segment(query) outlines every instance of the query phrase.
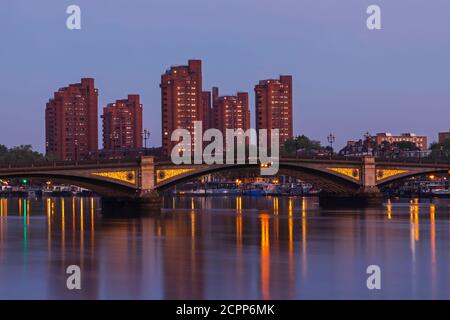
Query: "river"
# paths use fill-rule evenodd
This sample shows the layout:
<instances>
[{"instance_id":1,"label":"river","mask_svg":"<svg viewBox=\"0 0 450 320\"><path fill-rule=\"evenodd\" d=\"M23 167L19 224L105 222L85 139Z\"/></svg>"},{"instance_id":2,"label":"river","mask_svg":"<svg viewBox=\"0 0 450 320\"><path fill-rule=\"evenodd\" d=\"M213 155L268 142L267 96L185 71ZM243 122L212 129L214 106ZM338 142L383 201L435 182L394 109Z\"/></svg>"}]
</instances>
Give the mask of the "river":
<instances>
[{"instance_id":1,"label":"river","mask_svg":"<svg viewBox=\"0 0 450 320\"><path fill-rule=\"evenodd\" d=\"M195 198L164 198L164 208L160 214L150 214L139 217L109 217L101 212L98 198L48 198L28 199L4 198L0 200L0 299L322 299L450 299L450 200L421 201L397 200L386 202L382 208L325 210L318 207L318 198L237 197ZM81 274L81 290L68 290L66 283L69 276L66 272L69 265L79 266ZM367 268L372 264L380 267L381 290L369 290L367 286Z\"/></svg>"}]
</instances>

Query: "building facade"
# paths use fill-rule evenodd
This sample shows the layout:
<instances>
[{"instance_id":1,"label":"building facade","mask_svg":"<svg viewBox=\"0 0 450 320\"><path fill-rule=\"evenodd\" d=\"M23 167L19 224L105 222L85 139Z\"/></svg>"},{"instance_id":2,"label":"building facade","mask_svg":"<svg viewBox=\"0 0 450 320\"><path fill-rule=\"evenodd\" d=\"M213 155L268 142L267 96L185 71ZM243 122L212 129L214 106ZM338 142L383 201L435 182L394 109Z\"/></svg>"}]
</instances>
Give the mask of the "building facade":
<instances>
[{"instance_id":1,"label":"building facade","mask_svg":"<svg viewBox=\"0 0 450 320\"><path fill-rule=\"evenodd\" d=\"M213 87L212 90L212 107L210 115L210 119L211 127L214 128L219 129L219 113L218 109L219 95L219 88L217 87Z\"/></svg>"},{"instance_id":2,"label":"building facade","mask_svg":"<svg viewBox=\"0 0 450 320\"><path fill-rule=\"evenodd\" d=\"M102 120L103 126L103 150L112 154L122 154L128 150L138 150L142 148L142 134L143 130L142 119L143 108L140 102L140 95L128 95L127 99L118 100L114 103L108 104L103 110Z\"/></svg>"},{"instance_id":3,"label":"building facade","mask_svg":"<svg viewBox=\"0 0 450 320\"><path fill-rule=\"evenodd\" d=\"M80 83L72 84L66 87L60 88L49 101L46 105L45 117L46 127L46 154L55 156L58 160L75 160L75 161L92 158L96 156L98 151L98 89L95 88L94 79L90 78L83 78Z\"/></svg>"},{"instance_id":4,"label":"building facade","mask_svg":"<svg viewBox=\"0 0 450 320\"><path fill-rule=\"evenodd\" d=\"M380 145L384 142L387 142L391 144L397 144L403 142L408 142L413 143L422 151L426 151L428 148L427 136L419 136L413 133L404 133L400 135L393 135L390 133L378 133L375 138L376 140L376 145Z\"/></svg>"},{"instance_id":5,"label":"building facade","mask_svg":"<svg viewBox=\"0 0 450 320\"><path fill-rule=\"evenodd\" d=\"M163 153L167 156L171 154L173 147L178 143L171 141L172 132L177 129L185 129L189 131L194 142L199 138L201 142L201 137L194 137L194 121L203 121L202 84L202 64L201 60L189 60L188 65L172 67L161 76L161 96L162 102L161 106L162 110L162 139Z\"/></svg>"},{"instance_id":6,"label":"building facade","mask_svg":"<svg viewBox=\"0 0 450 320\"><path fill-rule=\"evenodd\" d=\"M221 131L224 137L226 136L226 130L229 129L233 130L242 129L244 132L250 129L250 121L249 100L249 96L247 92L239 92L234 96L220 96L217 101L216 117L217 121L217 128ZM249 144L251 138L247 137L245 140L245 144Z\"/></svg>"},{"instance_id":7,"label":"building facade","mask_svg":"<svg viewBox=\"0 0 450 320\"><path fill-rule=\"evenodd\" d=\"M203 118L203 130L206 130L210 128L213 128L212 117L212 99L211 92L209 91L204 91L202 94L202 98Z\"/></svg>"},{"instance_id":8,"label":"building facade","mask_svg":"<svg viewBox=\"0 0 450 320\"><path fill-rule=\"evenodd\" d=\"M380 133L374 136L367 133L362 140L352 140L348 141L346 146L338 154L342 156L357 157L368 155L380 157L397 158L422 158L427 157L431 151L426 148L427 144L427 137L423 136L417 136L411 133L395 136L388 133Z\"/></svg>"},{"instance_id":9,"label":"building facade","mask_svg":"<svg viewBox=\"0 0 450 320\"><path fill-rule=\"evenodd\" d=\"M292 76L286 75L276 79L262 80L255 87L255 94L256 130L264 129L268 129L268 142L270 146L270 137L272 129L278 129L280 146L293 137L293 99Z\"/></svg>"}]
</instances>

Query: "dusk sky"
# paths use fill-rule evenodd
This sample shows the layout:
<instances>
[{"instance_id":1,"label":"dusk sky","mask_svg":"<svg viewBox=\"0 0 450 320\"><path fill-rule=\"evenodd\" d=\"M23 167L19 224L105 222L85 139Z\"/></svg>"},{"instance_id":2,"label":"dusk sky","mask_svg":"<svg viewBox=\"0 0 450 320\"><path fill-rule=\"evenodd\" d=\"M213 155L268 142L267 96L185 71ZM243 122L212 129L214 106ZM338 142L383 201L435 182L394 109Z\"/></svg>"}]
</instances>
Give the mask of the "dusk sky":
<instances>
[{"instance_id":1,"label":"dusk sky","mask_svg":"<svg viewBox=\"0 0 450 320\"><path fill-rule=\"evenodd\" d=\"M0 145L30 144L43 153L45 141L44 111L46 102L59 87L78 82L81 77L94 77L99 91L99 117L103 106L130 93L141 94L144 107L144 126L152 131L151 146L160 145L160 76L171 65L185 64L189 58L203 59L203 90L219 85L222 94L233 94L237 91L249 91L251 96L252 127L254 123L254 85L261 79L274 78L282 74L292 74L294 78L294 133L307 135L326 144L326 136L332 131L336 136L338 146L343 146L346 140L360 138L364 132L411 132L427 135L431 142L437 139L437 132L450 130L450 0L158 0L39 0L2 0L0 6L0 120L1 134ZM369 31L366 26L366 8L372 4L380 5L382 12L382 30ZM82 30L66 29L66 7L72 4L80 5L82 12Z\"/></svg>"}]
</instances>

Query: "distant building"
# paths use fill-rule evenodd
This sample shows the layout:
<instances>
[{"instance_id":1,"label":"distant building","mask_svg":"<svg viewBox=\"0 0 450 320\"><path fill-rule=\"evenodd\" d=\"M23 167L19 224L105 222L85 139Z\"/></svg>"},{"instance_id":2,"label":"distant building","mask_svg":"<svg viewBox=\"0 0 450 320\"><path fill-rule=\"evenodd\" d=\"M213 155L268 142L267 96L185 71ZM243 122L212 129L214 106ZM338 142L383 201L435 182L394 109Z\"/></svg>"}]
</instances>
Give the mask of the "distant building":
<instances>
[{"instance_id":1,"label":"distant building","mask_svg":"<svg viewBox=\"0 0 450 320\"><path fill-rule=\"evenodd\" d=\"M450 140L450 131L448 132L440 132L439 135L439 143L444 143L445 140Z\"/></svg>"},{"instance_id":2,"label":"distant building","mask_svg":"<svg viewBox=\"0 0 450 320\"><path fill-rule=\"evenodd\" d=\"M407 158L416 158L427 157L431 151L426 148L427 144L427 137L423 136L417 136L411 133L398 136L394 136L388 133L380 133L375 136L365 136L364 139L348 141L346 146L339 152L340 155L345 156L357 156L372 155L380 157ZM409 145L401 145L406 142L411 144Z\"/></svg>"},{"instance_id":3,"label":"distant building","mask_svg":"<svg viewBox=\"0 0 450 320\"><path fill-rule=\"evenodd\" d=\"M226 135L226 130L229 129L235 130L234 131L241 128L244 132L251 128L250 126L249 96L247 92L239 92L234 96L220 96L218 99L216 109L217 127L222 133L225 138ZM250 139L248 136L245 140L246 145L250 143ZM224 142L224 148L225 146L225 140Z\"/></svg>"},{"instance_id":4,"label":"distant building","mask_svg":"<svg viewBox=\"0 0 450 320\"><path fill-rule=\"evenodd\" d=\"M256 122L256 130L264 129L268 129L268 141L270 147L270 137L272 129L278 129L280 146L293 137L293 111L292 76L286 76L282 76L278 79L261 80L258 85L255 86L255 100Z\"/></svg>"},{"instance_id":5,"label":"distant building","mask_svg":"<svg viewBox=\"0 0 450 320\"><path fill-rule=\"evenodd\" d=\"M66 87L60 88L49 101L46 105L45 115L46 139L46 153L54 155L60 160L81 160L91 158L97 155L98 147L98 91L94 85L94 79L90 78L82 78L81 83L71 84Z\"/></svg>"},{"instance_id":6,"label":"distant building","mask_svg":"<svg viewBox=\"0 0 450 320\"><path fill-rule=\"evenodd\" d=\"M114 103L108 104L103 110L102 120L103 124L103 147L104 151L114 154L116 152L120 154L129 150L142 149L142 134L143 130L142 119L143 108L140 102L140 95L128 95L127 99L118 100Z\"/></svg>"},{"instance_id":7,"label":"distant building","mask_svg":"<svg viewBox=\"0 0 450 320\"><path fill-rule=\"evenodd\" d=\"M376 145L381 145L382 142L386 141L392 144L394 143L405 142L409 142L413 143L422 151L424 151L428 149L427 137L425 136L419 136L413 133L404 133L400 135L393 135L390 133L378 133L376 136Z\"/></svg>"},{"instance_id":8,"label":"distant building","mask_svg":"<svg viewBox=\"0 0 450 320\"><path fill-rule=\"evenodd\" d=\"M219 100L219 88L217 87L213 87L212 90L212 107L210 115L210 120L211 128L214 128L219 129L220 123L218 106Z\"/></svg>"},{"instance_id":9,"label":"distant building","mask_svg":"<svg viewBox=\"0 0 450 320\"><path fill-rule=\"evenodd\" d=\"M203 130L206 130L213 127L212 118L213 120L212 113L212 99L211 92L209 91L205 91L203 92L202 93L202 98L203 118Z\"/></svg>"},{"instance_id":10,"label":"distant building","mask_svg":"<svg viewBox=\"0 0 450 320\"><path fill-rule=\"evenodd\" d=\"M204 106L202 102L203 93L202 88L202 64L201 60L189 60L188 65L170 67L161 77L161 82L160 86L161 90L162 126L162 141L163 151L165 155L170 155L173 147L178 143L171 141L172 132L177 129L185 129L190 132L192 139L196 139L194 136L194 121L204 121L203 112Z\"/></svg>"}]
</instances>

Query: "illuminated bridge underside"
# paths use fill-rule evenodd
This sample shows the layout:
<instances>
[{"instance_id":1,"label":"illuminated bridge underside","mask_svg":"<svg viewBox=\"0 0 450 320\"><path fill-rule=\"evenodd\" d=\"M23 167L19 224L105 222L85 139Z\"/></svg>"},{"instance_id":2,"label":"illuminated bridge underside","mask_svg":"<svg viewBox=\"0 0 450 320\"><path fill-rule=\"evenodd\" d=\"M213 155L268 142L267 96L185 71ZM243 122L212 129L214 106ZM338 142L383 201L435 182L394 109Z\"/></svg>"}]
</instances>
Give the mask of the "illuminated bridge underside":
<instances>
[{"instance_id":1,"label":"illuminated bridge underside","mask_svg":"<svg viewBox=\"0 0 450 320\"><path fill-rule=\"evenodd\" d=\"M376 187L388 184L403 179L424 174L439 173L449 173L450 168L450 164L441 165L413 163L409 164L401 163L382 163L376 164L373 158L373 165L359 161L313 160L308 160L294 159L281 162L279 174L284 174L296 177L304 181L312 184L317 188L328 192L337 193L344 193L353 192L363 187ZM156 190L163 190L184 182L206 175L234 170L253 169L259 169L259 166L246 164L240 165L216 165L208 166L204 165L190 166L177 166L160 164L155 166L156 176Z\"/></svg>"},{"instance_id":2,"label":"illuminated bridge underside","mask_svg":"<svg viewBox=\"0 0 450 320\"><path fill-rule=\"evenodd\" d=\"M126 197L134 195L136 192L136 188L132 186L128 186L124 184L109 181L105 179L95 179L88 177L77 176L61 174L57 174L50 172L43 172L41 173L15 174L7 175L2 175L0 178L3 179L25 178L49 180L55 183L74 185L84 188L92 190L99 194L99 195L111 197Z\"/></svg>"},{"instance_id":3,"label":"illuminated bridge underside","mask_svg":"<svg viewBox=\"0 0 450 320\"><path fill-rule=\"evenodd\" d=\"M280 170L277 174L284 174L296 177L312 184L317 188L332 192L353 192L360 188L360 169L357 167L329 167L328 165L316 166L309 164L299 164L286 162L288 163L280 163ZM259 165L254 165L245 164L241 165L216 165L208 166L204 165L195 167L189 166L156 166L156 190L163 190L187 181L210 174L238 170L251 169L259 172Z\"/></svg>"},{"instance_id":4,"label":"illuminated bridge underside","mask_svg":"<svg viewBox=\"0 0 450 320\"><path fill-rule=\"evenodd\" d=\"M151 158L150 164L143 161L103 163L83 164L75 164L67 165L14 168L0 168L0 179L30 178L35 179L50 180L54 183L59 183L70 184L92 190L104 197L133 197L138 196L140 192L154 189L153 178L153 163ZM144 179L144 175L148 177Z\"/></svg>"}]
</instances>

